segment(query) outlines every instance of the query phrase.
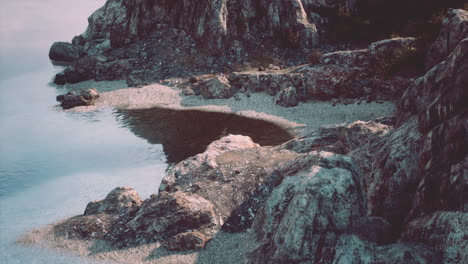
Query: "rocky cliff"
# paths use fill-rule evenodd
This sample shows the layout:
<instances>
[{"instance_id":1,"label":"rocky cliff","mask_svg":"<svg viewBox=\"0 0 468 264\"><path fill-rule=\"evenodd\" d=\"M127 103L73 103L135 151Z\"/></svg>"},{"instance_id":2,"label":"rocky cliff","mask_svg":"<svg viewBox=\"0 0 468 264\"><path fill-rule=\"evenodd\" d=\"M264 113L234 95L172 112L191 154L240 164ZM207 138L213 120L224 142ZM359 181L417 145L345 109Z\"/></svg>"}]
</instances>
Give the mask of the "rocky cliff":
<instances>
[{"instance_id":1,"label":"rocky cliff","mask_svg":"<svg viewBox=\"0 0 468 264\"><path fill-rule=\"evenodd\" d=\"M260 146L246 136L229 135L211 143L204 152L184 160L169 169L157 193L143 202L131 188L117 188L101 201L90 202L84 214L54 226L55 235L81 239L101 239L118 248L159 241L171 250L181 251L202 248L219 232L248 232L248 245L244 255L247 263L468 263L468 134L468 11L453 8L446 12L437 39L421 45L422 37L400 37L368 43L359 49L335 51L315 54L313 63L283 68L273 65L248 71L194 76L196 71L185 64L191 53L200 71L218 69L216 63L228 63L233 50L240 56L271 44L283 52L286 46L300 53L319 45L317 26L324 21L314 11L328 14L329 18L362 16L374 1L280 1L229 1L225 0L191 1L110 0L90 18L90 26L82 36L75 38L71 47L55 46L67 51L74 63L56 78L65 82L93 79L127 78L128 84L151 80L144 75L158 72L156 79L175 74L185 75L185 82L177 84L188 95L202 96L207 99L233 97L238 93L265 92L276 97L274 102L286 108L311 100L335 100L334 104L354 99L360 103L364 100L394 100L398 107L393 117L323 127L311 134L273 147ZM171 60L171 68L158 67ZM387 1L381 0L382 6L395 6ZM177 56L171 54L177 48Z\"/></svg>"}]
</instances>

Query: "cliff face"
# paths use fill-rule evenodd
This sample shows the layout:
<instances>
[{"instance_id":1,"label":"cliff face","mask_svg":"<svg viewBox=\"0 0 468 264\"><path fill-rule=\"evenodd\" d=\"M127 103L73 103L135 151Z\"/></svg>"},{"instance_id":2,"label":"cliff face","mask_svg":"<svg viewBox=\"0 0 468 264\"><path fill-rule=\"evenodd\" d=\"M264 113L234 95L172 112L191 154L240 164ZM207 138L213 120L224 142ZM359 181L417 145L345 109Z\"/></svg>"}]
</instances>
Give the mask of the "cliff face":
<instances>
[{"instance_id":1,"label":"cliff face","mask_svg":"<svg viewBox=\"0 0 468 264\"><path fill-rule=\"evenodd\" d=\"M103 38L110 39L112 47L119 47L129 43L134 40L144 38L146 34L160 27L172 27L184 30L202 46L211 52L222 54L233 41L250 42L259 44L263 41L281 42L290 46L308 48L316 46L318 42L317 30L314 24L309 18L306 7L311 5L304 5L301 0L287 1L282 0L266 1L237 0L233 1L222 0L196 1L178 0L174 1L134 0L127 1L117 0L108 0L106 4L89 18L89 27L83 36L87 41Z\"/></svg>"}]
</instances>

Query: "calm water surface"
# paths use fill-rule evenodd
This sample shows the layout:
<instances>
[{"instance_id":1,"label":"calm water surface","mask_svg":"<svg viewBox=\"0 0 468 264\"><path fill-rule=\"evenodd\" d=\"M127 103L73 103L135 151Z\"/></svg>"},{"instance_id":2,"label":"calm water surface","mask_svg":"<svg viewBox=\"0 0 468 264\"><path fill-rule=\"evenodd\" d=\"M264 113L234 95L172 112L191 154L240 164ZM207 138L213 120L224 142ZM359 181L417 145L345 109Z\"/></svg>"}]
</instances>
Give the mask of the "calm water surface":
<instances>
[{"instance_id":1,"label":"calm water surface","mask_svg":"<svg viewBox=\"0 0 468 264\"><path fill-rule=\"evenodd\" d=\"M89 263L86 260L32 247L23 247L15 244L15 240L23 233L30 229L81 213L89 200L102 198L116 186L132 186L140 192L141 196L146 197L155 192L167 166L162 146L150 144L147 140L137 137L119 121L111 109L85 114L65 113L56 108L55 96L65 91L49 85L52 76L61 69L51 65L47 56L50 45L56 40L69 41L75 35L84 31L87 23L86 18L96 9L104 4L104 0L71 1L65 0L19 0L17 1L0 1L1 18L0 33L0 236L0 263Z\"/></svg>"}]
</instances>

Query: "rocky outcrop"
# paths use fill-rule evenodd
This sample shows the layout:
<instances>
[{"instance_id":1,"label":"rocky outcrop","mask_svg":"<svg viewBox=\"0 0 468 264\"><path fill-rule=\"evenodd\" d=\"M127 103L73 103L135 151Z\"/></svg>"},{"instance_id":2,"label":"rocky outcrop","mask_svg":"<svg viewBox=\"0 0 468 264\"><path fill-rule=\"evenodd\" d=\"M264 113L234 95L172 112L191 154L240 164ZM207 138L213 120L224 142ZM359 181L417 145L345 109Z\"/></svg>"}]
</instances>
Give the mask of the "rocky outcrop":
<instances>
[{"instance_id":1,"label":"rocky outcrop","mask_svg":"<svg viewBox=\"0 0 468 264\"><path fill-rule=\"evenodd\" d=\"M369 51L374 61L373 65L376 67L376 73L381 76L386 76L394 74L402 68L404 64L411 60L411 57L415 56L417 51L416 40L415 38L396 38L392 39L384 40L372 43L369 47Z\"/></svg>"},{"instance_id":2,"label":"rocky outcrop","mask_svg":"<svg viewBox=\"0 0 468 264\"><path fill-rule=\"evenodd\" d=\"M52 60L63 62L72 62L78 59L84 55L84 49L82 46L74 45L69 43L63 42L55 42L51 47L49 53L49 58Z\"/></svg>"},{"instance_id":3,"label":"rocky outcrop","mask_svg":"<svg viewBox=\"0 0 468 264\"><path fill-rule=\"evenodd\" d=\"M95 89L88 89L86 90L82 90L78 92L70 92L64 95L60 95L56 97L57 101L61 102L61 107L64 109L69 109L78 106L86 106L93 105L96 99L100 96L99 92Z\"/></svg>"},{"instance_id":4,"label":"rocky outcrop","mask_svg":"<svg viewBox=\"0 0 468 264\"><path fill-rule=\"evenodd\" d=\"M449 54L453 51L460 41L468 37L468 11L460 9L450 9L443 22L442 28L437 38L430 48L426 56L426 69L428 70L439 63L445 60Z\"/></svg>"},{"instance_id":5,"label":"rocky outcrop","mask_svg":"<svg viewBox=\"0 0 468 264\"><path fill-rule=\"evenodd\" d=\"M89 26L83 36L86 40L99 39L110 39L112 47L119 47L127 44L136 39L140 39L156 28L165 26L182 29L203 46L210 52L219 53L224 52L231 41L236 40L258 42L265 38L280 40L291 46L311 47L317 44L318 39L316 27L308 19L307 11L301 1L284 1L280 0L255 2L251 1L237 1L215 0L205 2L195 1L163 1L157 2L149 0L137 1L108 0L105 5L93 14L89 20Z\"/></svg>"},{"instance_id":6,"label":"rocky outcrop","mask_svg":"<svg viewBox=\"0 0 468 264\"><path fill-rule=\"evenodd\" d=\"M412 220L406 227L401 240L406 241L422 243L438 249L443 252L443 263L451 264L460 263L464 263L468 261L468 213L459 211L457 212L439 211L430 215Z\"/></svg>"}]
</instances>

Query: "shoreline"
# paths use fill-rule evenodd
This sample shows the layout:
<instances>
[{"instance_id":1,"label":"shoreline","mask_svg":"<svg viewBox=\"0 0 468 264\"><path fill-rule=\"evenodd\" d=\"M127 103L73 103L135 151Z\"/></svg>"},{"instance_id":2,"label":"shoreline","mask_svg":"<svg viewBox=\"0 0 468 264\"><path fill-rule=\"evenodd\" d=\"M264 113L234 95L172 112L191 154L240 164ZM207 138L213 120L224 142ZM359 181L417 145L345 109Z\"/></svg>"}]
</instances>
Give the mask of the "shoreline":
<instances>
[{"instance_id":1,"label":"shoreline","mask_svg":"<svg viewBox=\"0 0 468 264\"><path fill-rule=\"evenodd\" d=\"M124 81L105 81L101 82L88 81L81 83L65 86L69 89L84 89L95 88L101 93L94 106L80 106L64 111L71 112L89 112L108 107L124 110L135 110L157 108L161 108L173 110L194 110L210 112L228 113L249 118L267 121L285 129L295 137L304 137L324 125L340 124L358 121L369 121L379 117L393 115L396 108L393 102L388 101L357 104L338 104L333 107L331 101L316 101L300 102L298 106L285 108L274 104L274 97L263 92L253 93L248 97L241 93L238 101L234 98L224 99L204 99L195 95L184 96L180 89L158 84L152 84L140 88L126 87ZM111 86L119 88L112 90Z\"/></svg>"}]
</instances>

